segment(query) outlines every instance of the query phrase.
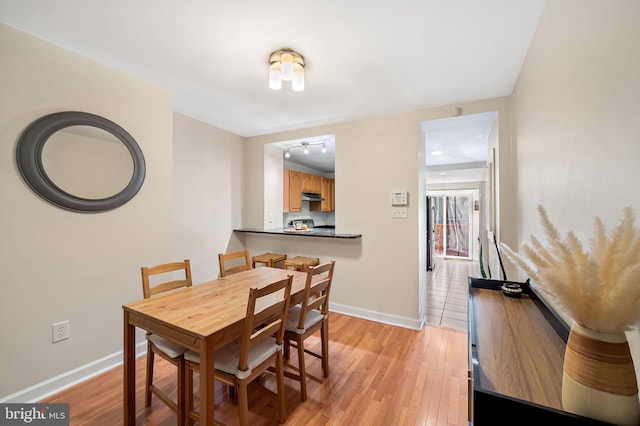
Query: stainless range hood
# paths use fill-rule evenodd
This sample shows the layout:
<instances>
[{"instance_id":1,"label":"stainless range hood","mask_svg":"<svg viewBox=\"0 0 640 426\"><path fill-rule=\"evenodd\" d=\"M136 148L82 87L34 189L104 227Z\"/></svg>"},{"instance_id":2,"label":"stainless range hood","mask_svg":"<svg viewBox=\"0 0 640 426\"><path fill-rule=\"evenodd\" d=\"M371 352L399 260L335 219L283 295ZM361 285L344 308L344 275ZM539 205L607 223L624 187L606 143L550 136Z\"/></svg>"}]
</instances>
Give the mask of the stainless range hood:
<instances>
[{"instance_id":1,"label":"stainless range hood","mask_svg":"<svg viewBox=\"0 0 640 426\"><path fill-rule=\"evenodd\" d=\"M325 201L325 199L321 197L321 195L316 193L302 192L302 201Z\"/></svg>"}]
</instances>

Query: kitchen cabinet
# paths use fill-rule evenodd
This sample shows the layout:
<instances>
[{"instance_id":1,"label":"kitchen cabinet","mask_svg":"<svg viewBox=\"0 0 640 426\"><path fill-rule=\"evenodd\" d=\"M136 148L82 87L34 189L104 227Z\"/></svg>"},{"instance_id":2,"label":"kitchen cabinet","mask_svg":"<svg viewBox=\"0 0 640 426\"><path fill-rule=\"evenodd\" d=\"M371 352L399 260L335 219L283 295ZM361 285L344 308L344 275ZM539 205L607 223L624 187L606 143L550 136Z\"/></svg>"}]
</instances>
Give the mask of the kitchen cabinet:
<instances>
[{"instance_id":1,"label":"kitchen cabinet","mask_svg":"<svg viewBox=\"0 0 640 426\"><path fill-rule=\"evenodd\" d=\"M283 212L298 212L302 210L302 192L308 192L322 195L325 200L321 202L310 202L309 211L315 211L330 212L335 211L335 197L334 193L335 187L335 179L287 169L285 169L283 176Z\"/></svg>"},{"instance_id":2,"label":"kitchen cabinet","mask_svg":"<svg viewBox=\"0 0 640 426\"><path fill-rule=\"evenodd\" d=\"M335 179L331 178L329 181L330 206L329 211L335 211Z\"/></svg>"},{"instance_id":3,"label":"kitchen cabinet","mask_svg":"<svg viewBox=\"0 0 640 426\"><path fill-rule=\"evenodd\" d=\"M302 209L303 173L301 172L285 169L283 176L283 212L300 212Z\"/></svg>"},{"instance_id":4,"label":"kitchen cabinet","mask_svg":"<svg viewBox=\"0 0 640 426\"><path fill-rule=\"evenodd\" d=\"M302 192L316 193L317 194L321 193L321 176L311 174L307 173L302 173Z\"/></svg>"},{"instance_id":5,"label":"kitchen cabinet","mask_svg":"<svg viewBox=\"0 0 640 426\"><path fill-rule=\"evenodd\" d=\"M335 210L334 205L334 197L335 179L327 178L321 177L321 191L320 193L324 201L321 202L320 210L324 212L330 212Z\"/></svg>"}]
</instances>

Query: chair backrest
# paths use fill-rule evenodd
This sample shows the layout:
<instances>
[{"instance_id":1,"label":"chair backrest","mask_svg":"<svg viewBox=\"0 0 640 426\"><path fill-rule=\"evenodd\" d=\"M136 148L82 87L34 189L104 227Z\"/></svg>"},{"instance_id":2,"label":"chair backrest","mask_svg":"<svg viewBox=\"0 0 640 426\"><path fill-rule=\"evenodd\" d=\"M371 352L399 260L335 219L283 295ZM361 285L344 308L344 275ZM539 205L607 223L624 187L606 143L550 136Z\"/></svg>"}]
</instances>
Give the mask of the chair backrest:
<instances>
[{"instance_id":1,"label":"chair backrest","mask_svg":"<svg viewBox=\"0 0 640 426\"><path fill-rule=\"evenodd\" d=\"M293 276L289 274L288 278L272 283L260 289L252 288L250 290L247 306L245 325L243 334L238 365L238 370L247 371L250 348L274 335L279 346L283 343L287 312L288 312Z\"/></svg>"},{"instance_id":2,"label":"chair backrest","mask_svg":"<svg viewBox=\"0 0 640 426\"><path fill-rule=\"evenodd\" d=\"M312 310L317 310L323 315L328 315L329 295L334 269L335 261L332 261L315 266L309 266L307 270L307 277L305 287L303 300L301 303L301 308L298 326L299 329L304 329L307 313Z\"/></svg>"},{"instance_id":3,"label":"chair backrest","mask_svg":"<svg viewBox=\"0 0 640 426\"><path fill-rule=\"evenodd\" d=\"M143 290L144 298L148 298L154 295L168 291L174 290L183 287L190 287L192 284L192 280L189 260L185 260L181 262L174 262L148 267L141 267ZM161 283L150 283L150 277L156 275L173 273L182 270L184 273L184 279L165 281ZM174 278L172 274L170 278Z\"/></svg>"},{"instance_id":4,"label":"chair backrest","mask_svg":"<svg viewBox=\"0 0 640 426\"><path fill-rule=\"evenodd\" d=\"M245 250L226 253L219 253L218 258L219 256L220 276L223 277L238 272L252 269L252 264L249 252L246 248Z\"/></svg>"}]
</instances>

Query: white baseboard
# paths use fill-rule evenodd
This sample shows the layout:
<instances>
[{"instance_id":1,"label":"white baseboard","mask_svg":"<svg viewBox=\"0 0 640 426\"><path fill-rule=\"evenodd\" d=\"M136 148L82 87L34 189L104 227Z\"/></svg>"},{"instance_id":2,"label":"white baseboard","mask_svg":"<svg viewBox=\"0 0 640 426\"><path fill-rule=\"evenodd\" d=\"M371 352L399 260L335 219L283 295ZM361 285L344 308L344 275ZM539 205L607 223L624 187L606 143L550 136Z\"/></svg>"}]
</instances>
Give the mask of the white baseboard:
<instances>
[{"instance_id":1,"label":"white baseboard","mask_svg":"<svg viewBox=\"0 0 640 426\"><path fill-rule=\"evenodd\" d=\"M35 403L49 396L57 393L61 391L122 364L123 362L123 351L119 351L115 353L102 358L31 386L2 398L0 398L0 403ZM136 357L146 354L146 341L136 344Z\"/></svg>"},{"instance_id":2,"label":"white baseboard","mask_svg":"<svg viewBox=\"0 0 640 426\"><path fill-rule=\"evenodd\" d=\"M405 317L378 312L330 302L330 311L367 320L415 330L421 330L425 322Z\"/></svg>"},{"instance_id":3,"label":"white baseboard","mask_svg":"<svg viewBox=\"0 0 640 426\"><path fill-rule=\"evenodd\" d=\"M93 377L122 364L123 350L115 353L49 379L14 393L0 399L0 403L35 403L45 398ZM424 321L415 320L410 318L387 314L335 303L330 303L330 310L337 313L386 324L420 331L424 325ZM146 354L146 340L136 344L136 357Z\"/></svg>"}]
</instances>

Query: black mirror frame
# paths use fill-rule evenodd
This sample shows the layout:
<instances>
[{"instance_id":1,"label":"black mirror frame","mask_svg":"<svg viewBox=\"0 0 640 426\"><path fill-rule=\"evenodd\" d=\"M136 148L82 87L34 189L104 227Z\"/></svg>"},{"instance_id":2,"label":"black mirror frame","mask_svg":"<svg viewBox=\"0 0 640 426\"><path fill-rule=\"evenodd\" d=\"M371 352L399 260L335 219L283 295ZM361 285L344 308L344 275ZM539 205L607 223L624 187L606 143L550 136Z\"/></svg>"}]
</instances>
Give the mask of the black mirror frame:
<instances>
[{"instance_id":1,"label":"black mirror frame","mask_svg":"<svg viewBox=\"0 0 640 426\"><path fill-rule=\"evenodd\" d=\"M16 160L19 171L25 181L34 192L47 201L63 209L83 213L96 213L108 211L124 205L136 195L142 186L145 177L146 167L143 153L133 137L125 130L115 123L105 118L89 113L73 111L66 111L49 114L34 121L23 132L16 146ZM106 198L92 199L77 197L63 190L54 183L45 172L42 161L42 153L44 145L53 134L64 128L78 125L97 127L113 135L123 143L130 153L133 160L133 175L128 184L119 192Z\"/></svg>"}]
</instances>

